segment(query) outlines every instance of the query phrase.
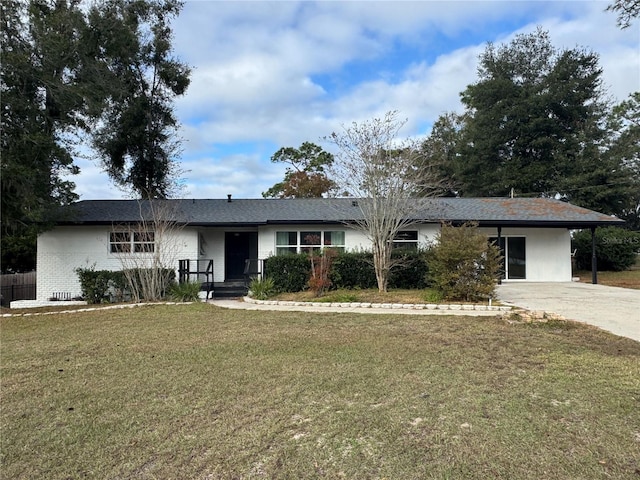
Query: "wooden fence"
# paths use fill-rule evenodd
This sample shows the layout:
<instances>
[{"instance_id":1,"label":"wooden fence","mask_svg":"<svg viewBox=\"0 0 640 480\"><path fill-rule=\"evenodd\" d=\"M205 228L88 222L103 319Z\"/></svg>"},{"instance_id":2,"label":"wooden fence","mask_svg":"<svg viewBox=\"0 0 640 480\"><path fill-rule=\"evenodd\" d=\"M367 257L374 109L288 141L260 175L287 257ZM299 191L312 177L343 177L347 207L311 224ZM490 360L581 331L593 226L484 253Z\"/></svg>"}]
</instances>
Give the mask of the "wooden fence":
<instances>
[{"instance_id":1,"label":"wooden fence","mask_svg":"<svg viewBox=\"0 0 640 480\"><path fill-rule=\"evenodd\" d=\"M3 306L9 306L10 302L17 300L31 300L36 299L36 271L18 274L6 274L0 275L0 301Z\"/></svg>"}]
</instances>

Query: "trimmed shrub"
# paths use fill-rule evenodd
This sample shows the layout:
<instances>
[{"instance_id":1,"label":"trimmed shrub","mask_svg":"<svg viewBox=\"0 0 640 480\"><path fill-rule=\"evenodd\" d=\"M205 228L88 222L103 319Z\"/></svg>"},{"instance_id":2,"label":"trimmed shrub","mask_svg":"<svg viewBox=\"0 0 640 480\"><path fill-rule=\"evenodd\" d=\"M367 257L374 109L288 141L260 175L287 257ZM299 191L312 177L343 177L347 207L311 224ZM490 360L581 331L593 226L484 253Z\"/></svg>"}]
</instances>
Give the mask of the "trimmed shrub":
<instances>
[{"instance_id":1,"label":"trimmed shrub","mask_svg":"<svg viewBox=\"0 0 640 480\"><path fill-rule=\"evenodd\" d=\"M264 274L273 280L275 289L279 292L298 292L306 289L311 270L309 259L307 254L290 254L288 255L280 255L268 257L264 263Z\"/></svg>"},{"instance_id":2,"label":"trimmed shrub","mask_svg":"<svg viewBox=\"0 0 640 480\"><path fill-rule=\"evenodd\" d=\"M427 303L437 303L435 304L442 302L443 299L442 294L440 291L431 289L426 289L423 298Z\"/></svg>"},{"instance_id":3,"label":"trimmed shrub","mask_svg":"<svg viewBox=\"0 0 640 480\"><path fill-rule=\"evenodd\" d=\"M428 268L426 258L426 252L419 250L413 250L399 249L392 252L392 260L400 262L390 271L389 282L389 288L404 289L424 289L427 285L427 280Z\"/></svg>"},{"instance_id":4,"label":"trimmed shrub","mask_svg":"<svg viewBox=\"0 0 640 480\"><path fill-rule=\"evenodd\" d=\"M624 271L634 265L637 253L640 252L640 232L636 232L617 227L596 228L595 236L597 265L598 270L609 271ZM591 270L592 240L590 230L582 230L574 234L572 241L572 248L576 250L576 267L581 270Z\"/></svg>"},{"instance_id":5,"label":"trimmed shrub","mask_svg":"<svg viewBox=\"0 0 640 480\"><path fill-rule=\"evenodd\" d=\"M377 283L373 263L373 256L371 252L362 251L360 252L342 252L333 258L328 274L328 278L322 280L323 291L330 285L331 289L368 289L377 287ZM268 257L265 261L265 274L273 279L275 287L278 292L297 292L310 288L314 289L311 263L307 253ZM423 289L427 284L426 278L428 270L425 251L398 250L393 253L394 260L400 261L398 265L392 270L389 281L389 288L414 289ZM316 256L316 264L321 257Z\"/></svg>"},{"instance_id":6,"label":"trimmed shrub","mask_svg":"<svg viewBox=\"0 0 640 480\"><path fill-rule=\"evenodd\" d=\"M96 270L92 267L88 268L78 268L75 270L78 275L81 287L82 298L90 304L95 304L123 300L126 282L122 271Z\"/></svg>"},{"instance_id":7,"label":"trimmed shrub","mask_svg":"<svg viewBox=\"0 0 640 480\"><path fill-rule=\"evenodd\" d=\"M330 278L335 289L350 289L359 288L364 289L375 288L377 285L373 263L373 255L369 252L346 252L339 254L334 261Z\"/></svg>"},{"instance_id":8,"label":"trimmed shrub","mask_svg":"<svg viewBox=\"0 0 640 480\"><path fill-rule=\"evenodd\" d=\"M331 277L334 287L338 289L345 288L345 289L360 288L364 289L377 288L377 282L373 265L373 254L369 252L346 252L340 254L334 262ZM398 249L391 253L393 260L398 263L391 271L389 278L389 288L406 289L420 289L425 288L428 269L424 251Z\"/></svg>"},{"instance_id":9,"label":"trimmed shrub","mask_svg":"<svg viewBox=\"0 0 640 480\"><path fill-rule=\"evenodd\" d=\"M473 301L494 296L500 268L500 251L495 245L490 245L486 236L479 232L475 224L466 224L458 228L444 223L436 238L437 242L432 246L428 255L429 267L429 275L433 288L440 292L445 300L458 300Z\"/></svg>"},{"instance_id":10,"label":"trimmed shrub","mask_svg":"<svg viewBox=\"0 0 640 480\"><path fill-rule=\"evenodd\" d=\"M160 292L160 298L166 297L169 290L175 283L175 271L171 269L131 269L123 271L95 270L93 266L89 268L78 268L74 271L78 274L81 287L82 297L90 304L122 301L131 297L134 301L149 300L157 300L158 298L153 292Z\"/></svg>"}]
</instances>

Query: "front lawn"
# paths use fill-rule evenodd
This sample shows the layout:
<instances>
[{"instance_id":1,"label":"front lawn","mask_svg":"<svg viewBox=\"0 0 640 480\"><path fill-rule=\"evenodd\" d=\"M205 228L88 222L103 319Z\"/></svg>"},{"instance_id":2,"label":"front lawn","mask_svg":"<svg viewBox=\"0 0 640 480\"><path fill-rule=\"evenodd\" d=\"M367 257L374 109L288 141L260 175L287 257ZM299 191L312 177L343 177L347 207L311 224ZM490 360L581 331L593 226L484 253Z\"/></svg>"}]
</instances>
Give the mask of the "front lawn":
<instances>
[{"instance_id":1,"label":"front lawn","mask_svg":"<svg viewBox=\"0 0 640 480\"><path fill-rule=\"evenodd\" d=\"M224 310L207 304L155 306L46 316L1 319L1 478L236 479L276 478L467 479L635 479L640 473L640 343L575 323L515 324L496 318L371 315Z\"/></svg>"}]
</instances>

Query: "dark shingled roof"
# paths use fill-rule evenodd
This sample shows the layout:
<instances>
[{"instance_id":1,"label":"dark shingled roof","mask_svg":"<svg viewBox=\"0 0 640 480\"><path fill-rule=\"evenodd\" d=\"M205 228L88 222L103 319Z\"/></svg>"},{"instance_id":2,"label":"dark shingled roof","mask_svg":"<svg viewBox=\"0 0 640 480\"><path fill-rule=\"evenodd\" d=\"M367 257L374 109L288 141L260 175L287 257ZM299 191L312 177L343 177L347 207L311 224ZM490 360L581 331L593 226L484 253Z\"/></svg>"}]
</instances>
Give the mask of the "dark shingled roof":
<instances>
[{"instance_id":1,"label":"dark shingled roof","mask_svg":"<svg viewBox=\"0 0 640 480\"><path fill-rule=\"evenodd\" d=\"M171 213L172 218L180 223L197 226L254 226L272 224L310 224L335 223L358 220L362 215L357 200L348 198L316 198L312 199L206 199L155 201L154 205L165 204L164 210ZM467 221L476 221L482 226L541 226L583 228L605 225L623 224L622 220L558 200L538 198L432 198L428 199L416 199L420 206L413 215L414 219L424 222L436 222L445 221L456 223ZM145 201L129 200L88 200L78 202L64 209L64 214L58 223L64 225L133 223L139 221L142 213L148 215L149 203Z\"/></svg>"}]
</instances>

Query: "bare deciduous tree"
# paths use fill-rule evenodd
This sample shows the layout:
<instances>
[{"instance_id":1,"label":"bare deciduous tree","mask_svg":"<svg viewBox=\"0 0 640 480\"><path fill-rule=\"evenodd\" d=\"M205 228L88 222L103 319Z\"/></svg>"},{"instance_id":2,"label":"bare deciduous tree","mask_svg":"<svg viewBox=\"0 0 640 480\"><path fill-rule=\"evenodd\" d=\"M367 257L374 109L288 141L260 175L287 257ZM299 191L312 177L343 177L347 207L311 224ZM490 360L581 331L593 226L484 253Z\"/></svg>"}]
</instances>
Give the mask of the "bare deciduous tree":
<instances>
[{"instance_id":1,"label":"bare deciduous tree","mask_svg":"<svg viewBox=\"0 0 640 480\"><path fill-rule=\"evenodd\" d=\"M175 271L180 250L179 234L184 226L176 221L177 215L175 204L167 200L155 199L139 201L140 219L138 223L118 228L115 233L120 233L123 240L118 255L132 300L136 302L160 300L165 296L168 288L175 278Z\"/></svg>"},{"instance_id":2,"label":"bare deciduous tree","mask_svg":"<svg viewBox=\"0 0 640 480\"><path fill-rule=\"evenodd\" d=\"M410 139L399 140L398 133L407 121L398 119L398 111L387 112L384 117L358 123L354 122L339 133L333 133L324 139L337 146L338 152L328 172L340 191L348 196L358 198L357 203L362 215L354 226L366 235L372 244L374 265L379 291L387 292L389 274L394 265L392 257L393 242L399 231L416 224L419 220L414 216L423 206L423 200L415 197L436 196L443 188L436 169L422 152L418 141Z\"/></svg>"}]
</instances>

